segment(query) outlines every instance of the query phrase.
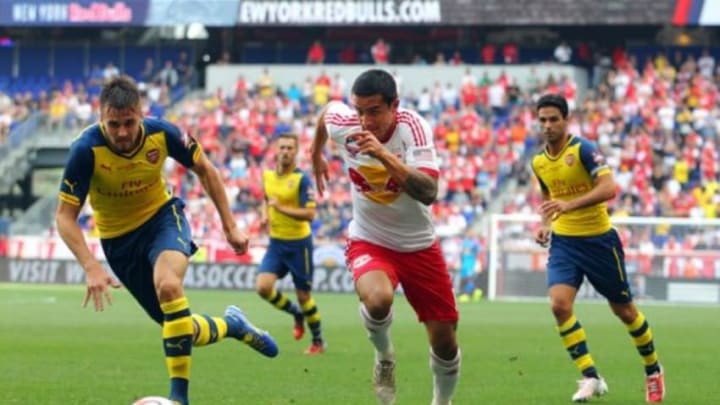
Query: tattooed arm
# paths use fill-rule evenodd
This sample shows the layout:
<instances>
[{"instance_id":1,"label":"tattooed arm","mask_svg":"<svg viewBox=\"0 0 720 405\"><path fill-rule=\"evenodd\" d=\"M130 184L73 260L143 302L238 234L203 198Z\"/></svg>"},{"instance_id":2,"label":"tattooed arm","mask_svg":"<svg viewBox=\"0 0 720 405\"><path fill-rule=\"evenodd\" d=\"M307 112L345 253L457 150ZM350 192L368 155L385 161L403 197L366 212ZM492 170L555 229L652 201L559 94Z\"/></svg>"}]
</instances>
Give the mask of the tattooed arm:
<instances>
[{"instance_id":1,"label":"tattooed arm","mask_svg":"<svg viewBox=\"0 0 720 405\"><path fill-rule=\"evenodd\" d=\"M430 205L436 200L438 189L437 180L432 176L417 169L404 164L401 160L385 149L385 152L378 155L376 159L380 160L387 169L390 175L407 194L414 199L426 205Z\"/></svg>"},{"instance_id":2,"label":"tattooed arm","mask_svg":"<svg viewBox=\"0 0 720 405\"><path fill-rule=\"evenodd\" d=\"M396 156L386 149L373 134L367 131L363 131L350 135L357 144L359 153L364 153L377 159L385 166L393 180L412 198L426 205L430 205L435 201L437 194L437 181L434 177L408 165L403 162Z\"/></svg>"}]
</instances>

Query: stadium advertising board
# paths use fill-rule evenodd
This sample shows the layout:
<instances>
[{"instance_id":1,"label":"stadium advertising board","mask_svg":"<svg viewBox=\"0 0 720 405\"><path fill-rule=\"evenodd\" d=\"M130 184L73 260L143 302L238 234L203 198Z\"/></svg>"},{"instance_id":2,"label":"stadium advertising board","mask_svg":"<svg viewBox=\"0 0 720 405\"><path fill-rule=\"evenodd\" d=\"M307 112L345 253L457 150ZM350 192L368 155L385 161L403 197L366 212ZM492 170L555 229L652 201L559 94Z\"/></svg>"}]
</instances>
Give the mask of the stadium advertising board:
<instances>
[{"instance_id":1,"label":"stadium advertising board","mask_svg":"<svg viewBox=\"0 0 720 405\"><path fill-rule=\"evenodd\" d=\"M642 24L668 24L672 17L675 0L645 0L621 1L576 0L559 2L550 0L484 0L480 1L456 0L241 0L237 20L237 25L326 25L330 26L353 25L421 25L433 24L454 25L515 25Z\"/></svg>"},{"instance_id":2,"label":"stadium advertising board","mask_svg":"<svg viewBox=\"0 0 720 405\"><path fill-rule=\"evenodd\" d=\"M11 26L118 26L122 25L137 26L171 26L181 24L199 23L209 26L235 26L240 0L0 0L0 24Z\"/></svg>"},{"instance_id":3,"label":"stadium advertising board","mask_svg":"<svg viewBox=\"0 0 720 405\"><path fill-rule=\"evenodd\" d=\"M81 284L85 282L85 272L75 260L23 259L0 257L0 283L53 284ZM195 289L254 290L257 265L253 264L218 263L190 263L184 281L185 287ZM656 300L676 302L720 304L720 280L674 280L661 277L647 276L643 282L643 293L640 297L650 297ZM544 274L531 271L516 271L507 273L503 282L506 296L543 299L546 295ZM354 293L352 274L343 267L333 267L317 266L314 271L313 292ZM604 299L586 282L578 293L578 299L600 300ZM290 276L279 281L279 289L290 290L294 288ZM459 274L453 274L453 282L456 292L460 286Z\"/></svg>"},{"instance_id":4,"label":"stadium advertising board","mask_svg":"<svg viewBox=\"0 0 720 405\"><path fill-rule=\"evenodd\" d=\"M85 282L85 273L81 266L73 260L20 259L0 257L0 282L39 284L81 284ZM191 263L188 267L184 283L187 288L208 289L254 290L257 265L253 264L219 263ZM314 277L313 290L321 292L346 293L354 292L352 275L344 268L319 266L314 271ZM284 289L293 289L292 279L288 277L280 281L280 287Z\"/></svg>"},{"instance_id":5,"label":"stadium advertising board","mask_svg":"<svg viewBox=\"0 0 720 405\"><path fill-rule=\"evenodd\" d=\"M150 0L149 4L149 8L145 22L145 26L168 26L180 24L202 23L207 26L234 26L236 22L236 16L238 12L239 0Z\"/></svg>"},{"instance_id":6,"label":"stadium advertising board","mask_svg":"<svg viewBox=\"0 0 720 405\"><path fill-rule=\"evenodd\" d=\"M243 0L240 5L237 22L241 25L283 25L288 24L303 25L308 24L331 25L349 25L372 24L394 25L415 24L431 24L443 22L441 10L441 1L437 0L319 0L313 1L261 0L255 1Z\"/></svg>"},{"instance_id":7,"label":"stadium advertising board","mask_svg":"<svg viewBox=\"0 0 720 405\"><path fill-rule=\"evenodd\" d=\"M716 1L696 0L676 0L672 23L676 25L691 25L714 26L720 26L720 2Z\"/></svg>"},{"instance_id":8,"label":"stadium advertising board","mask_svg":"<svg viewBox=\"0 0 720 405\"><path fill-rule=\"evenodd\" d=\"M145 21L149 0L102 1L92 0L3 0L3 4L0 8L0 24L6 25L67 26L115 25L143 25Z\"/></svg>"}]
</instances>

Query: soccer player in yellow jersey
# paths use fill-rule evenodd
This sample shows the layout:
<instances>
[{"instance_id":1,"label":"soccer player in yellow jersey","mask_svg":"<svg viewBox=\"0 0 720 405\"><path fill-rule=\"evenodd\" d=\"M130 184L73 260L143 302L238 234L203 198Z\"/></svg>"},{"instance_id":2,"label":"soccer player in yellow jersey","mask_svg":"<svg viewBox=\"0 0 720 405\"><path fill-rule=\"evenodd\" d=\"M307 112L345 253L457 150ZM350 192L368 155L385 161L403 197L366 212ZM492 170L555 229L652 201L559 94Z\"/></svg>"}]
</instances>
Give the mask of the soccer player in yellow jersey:
<instances>
[{"instance_id":1,"label":"soccer player in yellow jersey","mask_svg":"<svg viewBox=\"0 0 720 405\"><path fill-rule=\"evenodd\" d=\"M586 343L586 334L572 310L577 292L585 277L607 299L613 312L625 325L642 359L646 376L646 402L662 402L665 393L663 371L654 347L653 334L646 319L633 302L625 268L623 247L616 231L611 225L605 202L615 197L616 188L611 171L602 155L591 142L568 133L568 104L562 96L551 94L540 97L536 106L537 116L546 148L532 159L532 168L540 183L543 199L540 210L544 226L535 233L535 241L544 246L549 245L547 276L551 306L563 344L582 375L572 401L583 402L607 392L608 387L604 379L599 375Z\"/></svg>"},{"instance_id":2,"label":"soccer player in yellow jersey","mask_svg":"<svg viewBox=\"0 0 720 405\"><path fill-rule=\"evenodd\" d=\"M295 166L298 152L298 137L293 134L283 134L275 141L276 157L276 167L272 170L265 170L263 174L263 185L265 198L261 213L261 221L269 226L270 242L260 266L256 284L258 294L277 308L291 314L295 320L293 335L296 340L302 339L305 331L304 320L308 323L312 336L312 343L304 354L313 355L324 353L325 346L321 333L321 317L311 293L313 277L313 243L310 224L316 213L314 194L309 176ZM298 304L293 303L290 299L275 287L277 280L285 277L289 272L292 277L295 287Z\"/></svg>"},{"instance_id":3,"label":"soccer player in yellow jersey","mask_svg":"<svg viewBox=\"0 0 720 405\"><path fill-rule=\"evenodd\" d=\"M232 215L220 175L196 141L173 125L161 119L143 118L139 91L132 79L121 75L105 84L100 94L101 112L100 121L84 130L71 146L60 189L56 220L58 232L85 271L87 287L83 307L91 300L96 311L103 311L105 302L112 304L109 288L120 286L90 251L77 221L78 214L86 199L92 206L105 257L112 271L152 319L162 326L162 336L165 360L170 378L170 399L181 405L189 405L188 392L192 347L215 343L228 336L241 340L268 357L275 357L279 351L271 336L252 325L238 307L230 305L222 318L192 314L182 285L189 258L197 249L192 240L188 222L183 212L184 202L172 196L163 177L163 164L169 156L192 170L198 177L219 213L227 241L239 255L248 248L248 236L237 227Z\"/></svg>"}]
</instances>

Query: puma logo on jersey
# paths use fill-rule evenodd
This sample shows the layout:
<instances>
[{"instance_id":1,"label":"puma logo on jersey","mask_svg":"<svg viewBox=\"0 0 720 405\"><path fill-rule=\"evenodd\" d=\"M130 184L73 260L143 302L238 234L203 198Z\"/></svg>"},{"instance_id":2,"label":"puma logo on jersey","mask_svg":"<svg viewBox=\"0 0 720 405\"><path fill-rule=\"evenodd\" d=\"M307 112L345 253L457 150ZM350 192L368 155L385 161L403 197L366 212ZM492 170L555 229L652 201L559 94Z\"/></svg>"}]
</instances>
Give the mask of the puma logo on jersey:
<instances>
[{"instance_id":1,"label":"puma logo on jersey","mask_svg":"<svg viewBox=\"0 0 720 405\"><path fill-rule=\"evenodd\" d=\"M65 179L64 178L63 182L69 189L71 194L74 194L74 187L79 183L75 182L70 182L69 180Z\"/></svg>"}]
</instances>

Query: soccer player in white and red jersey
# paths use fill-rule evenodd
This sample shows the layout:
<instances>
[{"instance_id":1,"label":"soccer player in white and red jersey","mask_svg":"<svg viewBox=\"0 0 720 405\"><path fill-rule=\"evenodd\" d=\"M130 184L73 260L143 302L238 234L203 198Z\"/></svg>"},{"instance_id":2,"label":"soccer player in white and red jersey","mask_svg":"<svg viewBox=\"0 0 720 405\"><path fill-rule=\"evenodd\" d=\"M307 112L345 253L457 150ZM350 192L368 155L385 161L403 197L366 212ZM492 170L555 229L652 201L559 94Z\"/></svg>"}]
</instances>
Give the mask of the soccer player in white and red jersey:
<instances>
[{"instance_id":1,"label":"soccer player in white and red jersey","mask_svg":"<svg viewBox=\"0 0 720 405\"><path fill-rule=\"evenodd\" d=\"M353 219L349 226L349 240L347 248L347 264L353 275L356 290L361 302L360 315L375 350L375 360L373 384L377 398L385 405L395 402L395 354L389 331L393 316L392 307L396 288L401 284L408 301L427 330L430 347L430 365L433 375L433 404L450 404L459 375L461 356L456 337L458 313L450 278L432 223L429 206L435 201L437 193L438 165L431 126L415 112L400 108L396 85L392 75L383 70L373 69L359 75L352 86L351 107L339 102L330 102L320 115L311 151L314 175L320 195L324 192L329 173L328 163L322 152L329 137L340 147L352 185Z\"/></svg>"}]
</instances>

